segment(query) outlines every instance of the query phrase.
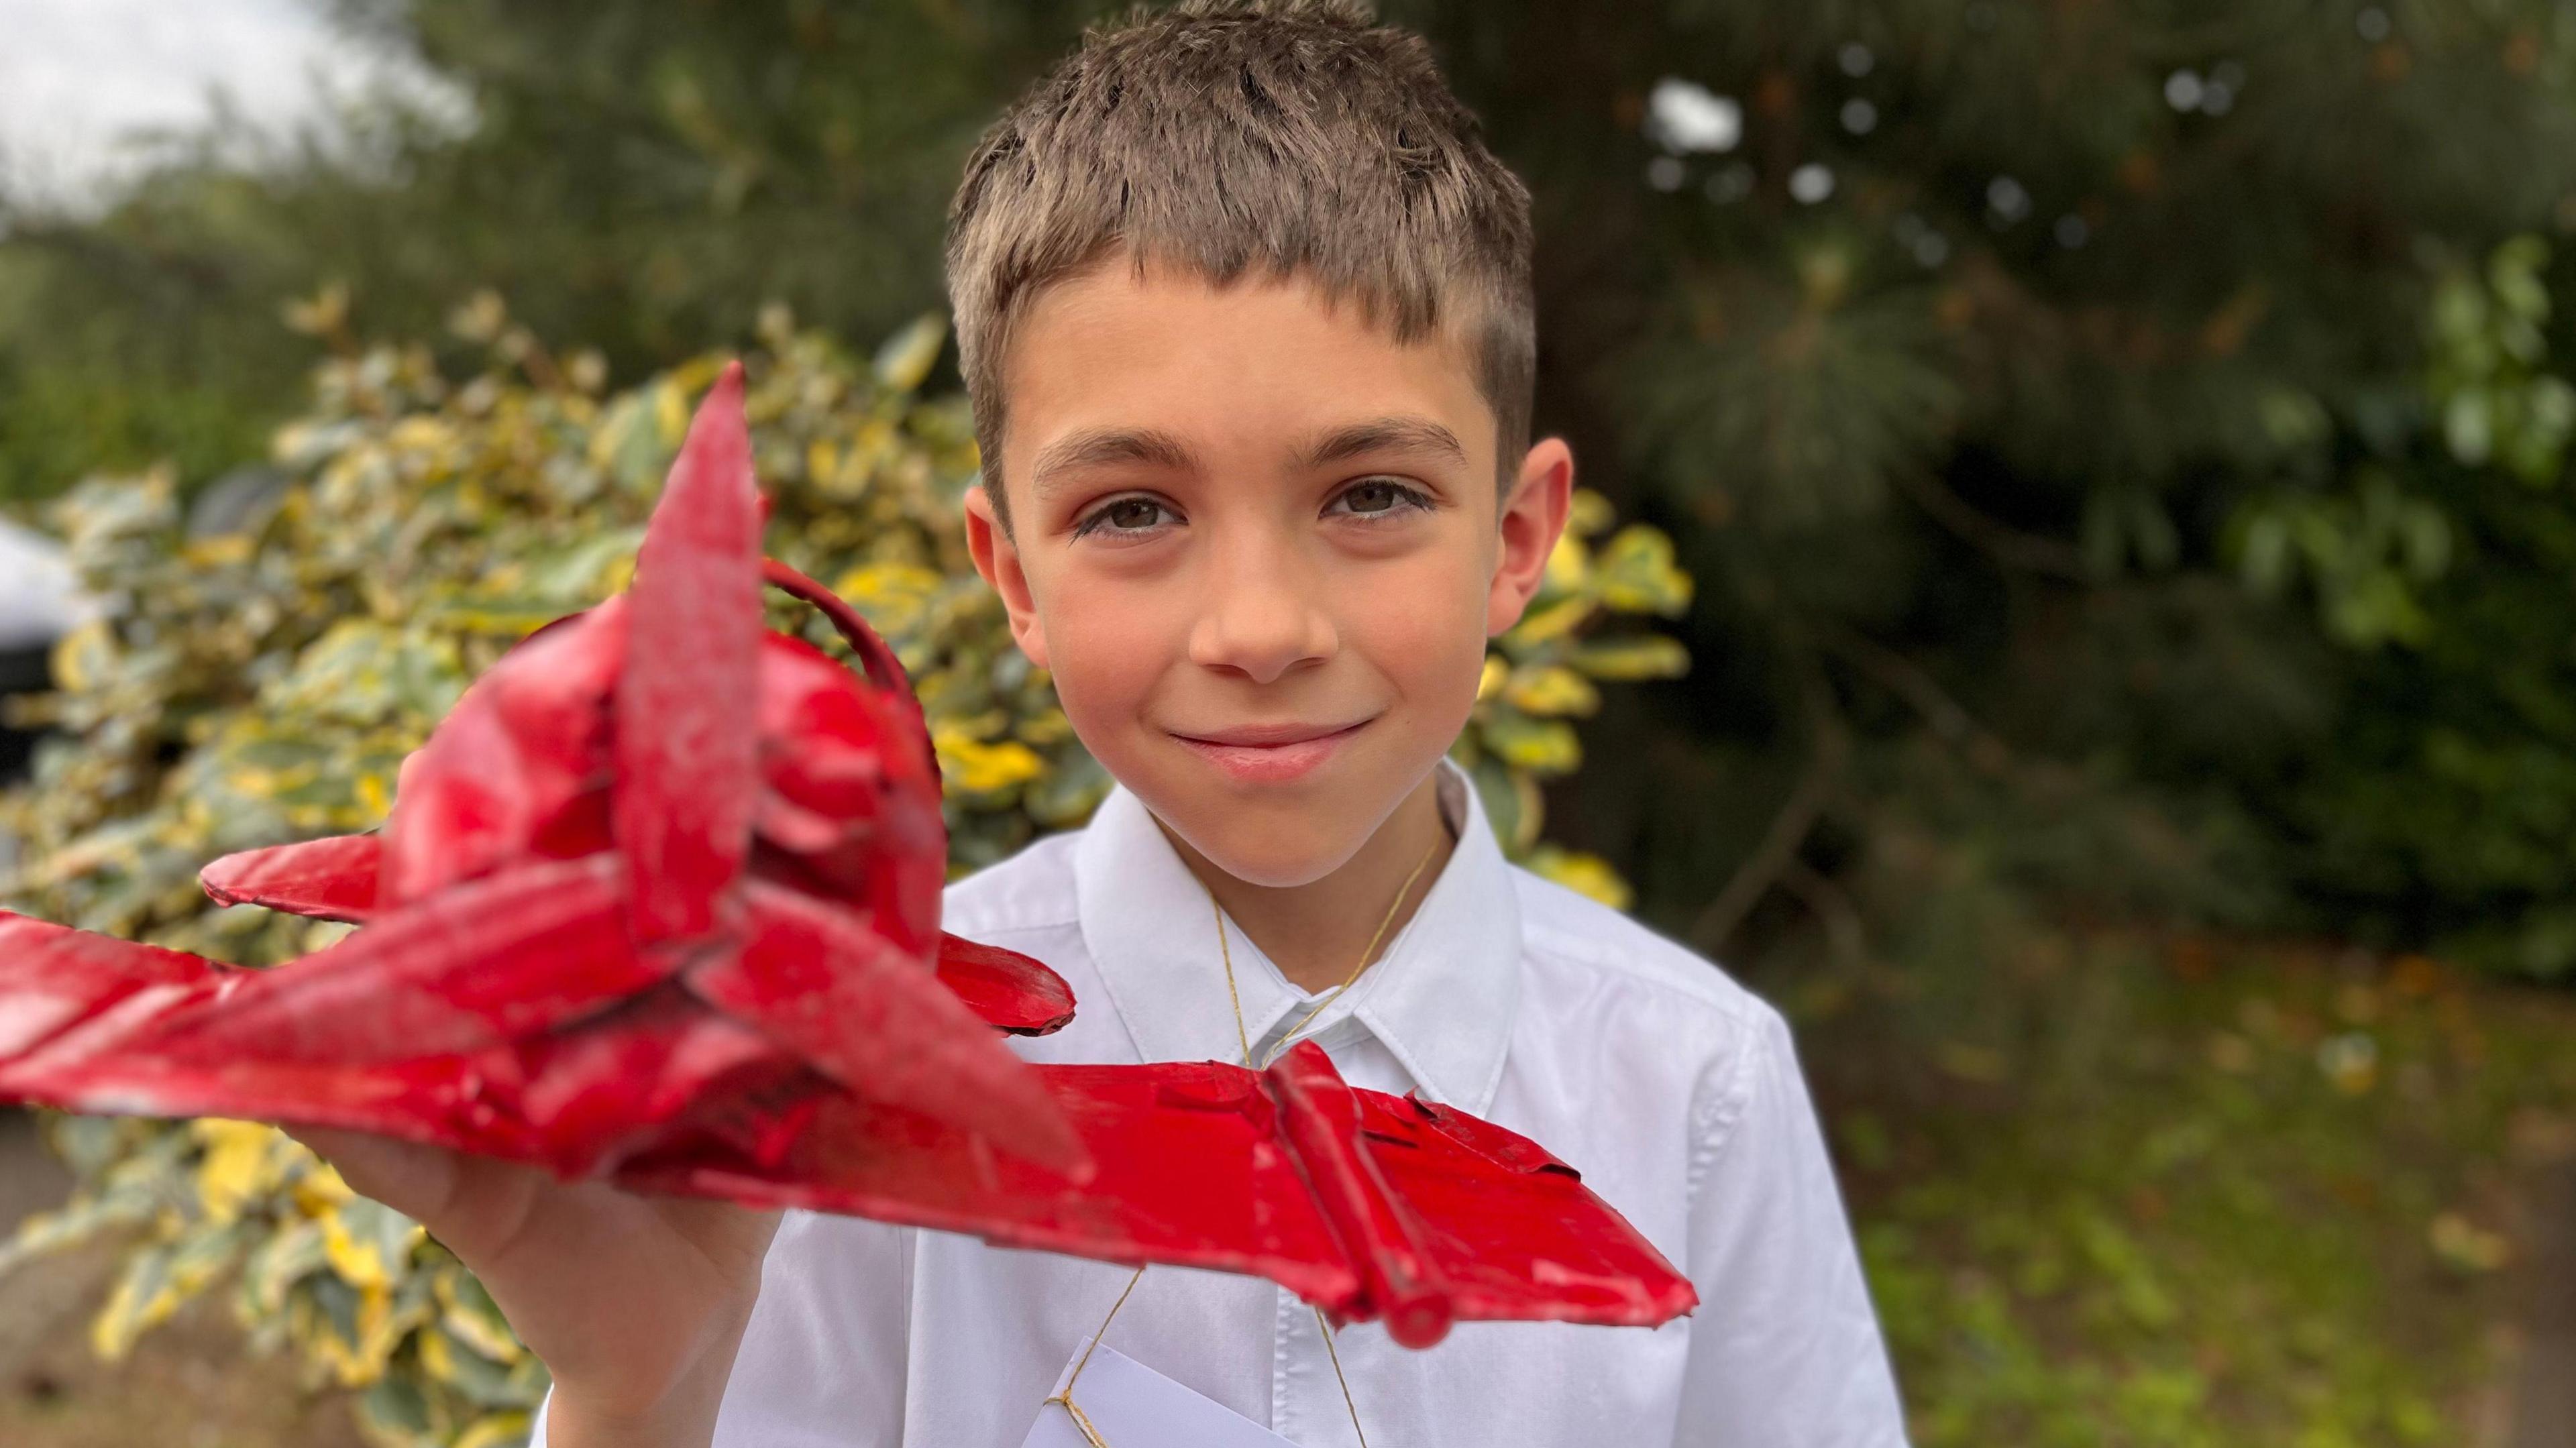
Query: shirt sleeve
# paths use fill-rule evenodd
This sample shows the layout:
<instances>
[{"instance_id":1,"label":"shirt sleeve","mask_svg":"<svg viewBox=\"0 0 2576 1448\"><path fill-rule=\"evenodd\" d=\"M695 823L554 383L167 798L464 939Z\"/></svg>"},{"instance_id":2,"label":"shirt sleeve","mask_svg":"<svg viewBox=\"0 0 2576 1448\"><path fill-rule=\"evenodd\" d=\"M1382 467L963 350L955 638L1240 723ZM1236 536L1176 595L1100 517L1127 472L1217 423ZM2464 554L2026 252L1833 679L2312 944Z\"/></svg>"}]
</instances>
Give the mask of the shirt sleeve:
<instances>
[{"instance_id":1,"label":"shirt sleeve","mask_svg":"<svg viewBox=\"0 0 2576 1448\"><path fill-rule=\"evenodd\" d=\"M793 1211L786 1215L763 1262L760 1291L721 1403L712 1448L899 1448L903 1436L914 1231L862 1219ZM548 1448L546 1413L540 1406L529 1448Z\"/></svg>"},{"instance_id":2,"label":"shirt sleeve","mask_svg":"<svg viewBox=\"0 0 2576 1448\"><path fill-rule=\"evenodd\" d=\"M1821 1131L1785 1022L1766 1006L1747 1035L1747 1049L1726 1064L1698 1107L1687 1269L1702 1301L1691 1322L1690 1358L1675 1438L1676 1448L1902 1448L1906 1440L1901 1404Z\"/></svg>"}]
</instances>

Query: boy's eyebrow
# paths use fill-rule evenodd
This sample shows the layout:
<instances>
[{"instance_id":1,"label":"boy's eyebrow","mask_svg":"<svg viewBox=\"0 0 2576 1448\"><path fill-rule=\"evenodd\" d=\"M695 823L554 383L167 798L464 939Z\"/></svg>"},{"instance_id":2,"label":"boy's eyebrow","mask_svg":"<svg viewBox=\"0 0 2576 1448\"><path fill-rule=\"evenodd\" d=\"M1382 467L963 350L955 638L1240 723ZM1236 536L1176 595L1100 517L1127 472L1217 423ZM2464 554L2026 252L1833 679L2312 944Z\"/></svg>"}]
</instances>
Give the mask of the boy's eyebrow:
<instances>
[{"instance_id":1,"label":"boy's eyebrow","mask_svg":"<svg viewBox=\"0 0 2576 1448\"><path fill-rule=\"evenodd\" d=\"M1171 434L1152 429L1088 429L1060 438L1043 448L1032 463L1032 494L1044 497L1056 475L1095 466L1125 463L1140 463L1176 471L1194 470L1196 460L1185 444Z\"/></svg>"},{"instance_id":2,"label":"boy's eyebrow","mask_svg":"<svg viewBox=\"0 0 2576 1448\"><path fill-rule=\"evenodd\" d=\"M1413 451L1446 453L1463 465L1469 458L1454 432L1432 419L1411 415L1391 415L1331 430L1309 446L1300 460L1303 467L1313 469L1369 453L1383 451Z\"/></svg>"},{"instance_id":3,"label":"boy's eyebrow","mask_svg":"<svg viewBox=\"0 0 2576 1448\"><path fill-rule=\"evenodd\" d=\"M1101 428L1079 431L1046 445L1031 464L1031 492L1040 497L1052 491L1058 475L1101 465L1142 464L1174 471L1196 471L1197 459L1184 442L1168 432L1140 428ZM1431 419L1415 415L1390 415L1329 430L1303 449L1296 459L1302 468L1312 469L1382 450L1444 453L1462 464L1468 460L1464 447L1450 429Z\"/></svg>"}]
</instances>

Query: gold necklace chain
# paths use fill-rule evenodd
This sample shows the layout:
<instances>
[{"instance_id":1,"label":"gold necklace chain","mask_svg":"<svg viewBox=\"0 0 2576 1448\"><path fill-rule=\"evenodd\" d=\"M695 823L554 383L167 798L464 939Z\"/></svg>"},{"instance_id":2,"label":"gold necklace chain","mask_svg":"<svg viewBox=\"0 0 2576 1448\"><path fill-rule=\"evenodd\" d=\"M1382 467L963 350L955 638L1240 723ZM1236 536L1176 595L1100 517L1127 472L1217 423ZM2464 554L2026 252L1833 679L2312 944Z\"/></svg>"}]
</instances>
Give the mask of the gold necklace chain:
<instances>
[{"instance_id":1,"label":"gold necklace chain","mask_svg":"<svg viewBox=\"0 0 2576 1448\"><path fill-rule=\"evenodd\" d=\"M1447 838L1445 820L1442 832L1409 873L1348 975L1298 1018L1258 1065L1253 1061L1246 1032L1223 912L1213 893L1201 881L1214 913L1223 967L1244 1064L1257 1070L1275 1061L1305 1027L1355 984L1371 962L1378 946L1419 877Z\"/></svg>"},{"instance_id":2,"label":"gold necklace chain","mask_svg":"<svg viewBox=\"0 0 2576 1448\"><path fill-rule=\"evenodd\" d=\"M1444 814L1441 834L1408 874L1349 974L1293 1023L1260 1064L1266 1066L1294 1042L1302 1030L1359 980L1423 870L1451 836ZM1140 1264L1089 1341L1061 1390L1043 1402L1064 1407L1091 1448L1111 1448L1086 1413L1072 1398L1073 1389L1103 1337L1145 1272ZM1222 907L1202 880L1214 914L1225 977L1244 1066L1255 1069L1241 1006ZM1319 1307L1312 1309L1361 1448L1369 1447L1347 1379L1339 1362L1334 1331Z\"/></svg>"}]
</instances>

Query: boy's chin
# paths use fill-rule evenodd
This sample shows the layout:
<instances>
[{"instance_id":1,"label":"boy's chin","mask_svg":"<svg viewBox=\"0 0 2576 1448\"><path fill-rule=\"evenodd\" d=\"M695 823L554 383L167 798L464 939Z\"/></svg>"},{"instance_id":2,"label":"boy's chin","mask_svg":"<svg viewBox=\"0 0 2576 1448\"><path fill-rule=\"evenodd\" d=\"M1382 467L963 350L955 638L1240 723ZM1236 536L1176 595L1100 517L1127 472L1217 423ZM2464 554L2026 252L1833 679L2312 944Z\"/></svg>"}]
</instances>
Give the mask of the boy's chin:
<instances>
[{"instance_id":1,"label":"boy's chin","mask_svg":"<svg viewBox=\"0 0 2576 1448\"><path fill-rule=\"evenodd\" d=\"M1219 799L1171 800L1148 798L1144 801L1161 822L1216 868L1245 883L1270 888L1292 888L1313 883L1341 867L1366 843L1377 820L1362 817L1359 811L1335 810L1320 819L1314 809L1245 809L1238 801Z\"/></svg>"}]
</instances>

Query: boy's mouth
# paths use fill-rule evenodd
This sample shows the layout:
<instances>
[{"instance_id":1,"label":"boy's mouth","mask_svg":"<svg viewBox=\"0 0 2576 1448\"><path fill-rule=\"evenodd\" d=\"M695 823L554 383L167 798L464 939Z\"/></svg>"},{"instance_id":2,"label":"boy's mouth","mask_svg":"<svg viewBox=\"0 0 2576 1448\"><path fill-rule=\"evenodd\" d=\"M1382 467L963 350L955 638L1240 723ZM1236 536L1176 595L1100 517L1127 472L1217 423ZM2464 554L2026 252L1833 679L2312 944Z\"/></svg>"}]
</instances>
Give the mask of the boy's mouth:
<instances>
[{"instance_id":1,"label":"boy's mouth","mask_svg":"<svg viewBox=\"0 0 2576 1448\"><path fill-rule=\"evenodd\" d=\"M1272 783L1295 779L1318 767L1369 721L1363 720L1347 725L1293 723L1243 726L1202 734L1173 733L1173 737L1237 779L1245 782Z\"/></svg>"}]
</instances>

